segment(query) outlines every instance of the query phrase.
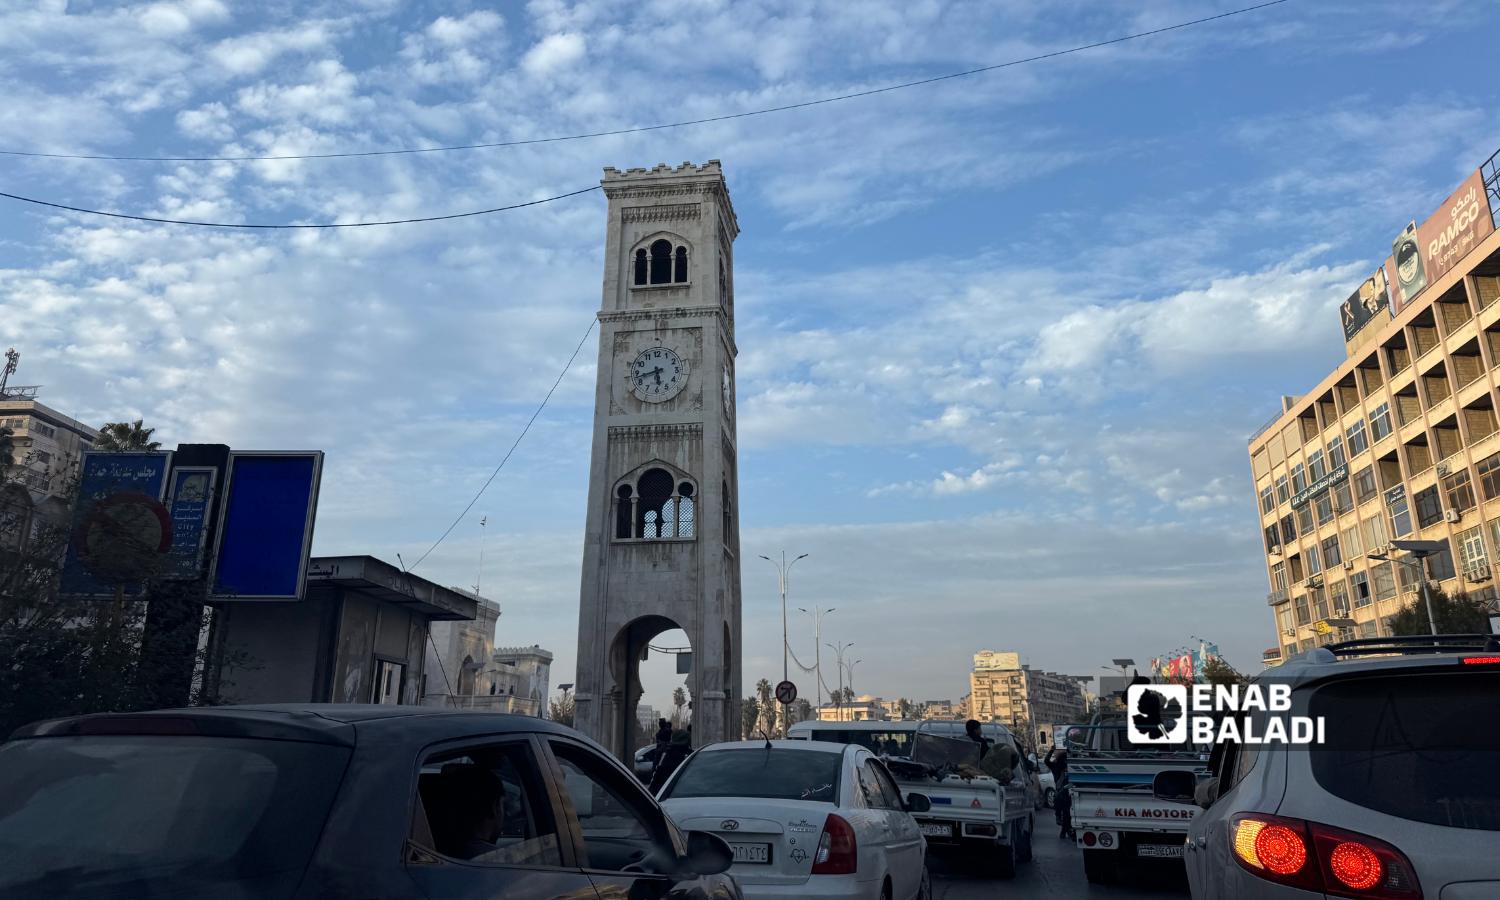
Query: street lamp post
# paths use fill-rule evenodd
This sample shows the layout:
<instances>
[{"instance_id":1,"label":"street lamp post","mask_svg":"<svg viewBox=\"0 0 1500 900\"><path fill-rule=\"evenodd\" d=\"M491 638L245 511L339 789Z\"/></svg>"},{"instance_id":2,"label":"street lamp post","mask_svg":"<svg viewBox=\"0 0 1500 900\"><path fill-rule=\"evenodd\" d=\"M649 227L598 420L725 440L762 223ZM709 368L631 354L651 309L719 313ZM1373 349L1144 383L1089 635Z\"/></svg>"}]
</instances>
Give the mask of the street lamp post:
<instances>
[{"instance_id":1,"label":"street lamp post","mask_svg":"<svg viewBox=\"0 0 1500 900\"><path fill-rule=\"evenodd\" d=\"M834 612L836 608L810 610L799 607L799 611L814 615L815 621L815 675L816 681L815 690L817 701L817 707L821 707L821 689L822 685L821 676L821 620L824 615Z\"/></svg>"},{"instance_id":2,"label":"street lamp post","mask_svg":"<svg viewBox=\"0 0 1500 900\"><path fill-rule=\"evenodd\" d=\"M1431 634L1438 635L1432 605L1425 559L1430 556L1448 549L1447 541L1405 540L1407 541L1392 541L1391 546L1406 551L1415 558L1415 563L1392 557L1386 554L1367 554L1367 558L1392 562L1417 571Z\"/></svg>"},{"instance_id":3,"label":"street lamp post","mask_svg":"<svg viewBox=\"0 0 1500 900\"><path fill-rule=\"evenodd\" d=\"M826 644L835 652L839 678L839 684L838 693L835 699L835 703L839 721L844 721L842 709L844 694L844 683L843 676L844 670L843 655L846 650L854 645L853 640L842 645Z\"/></svg>"},{"instance_id":4,"label":"street lamp post","mask_svg":"<svg viewBox=\"0 0 1500 900\"><path fill-rule=\"evenodd\" d=\"M787 592L790 568L798 561L809 555L805 553L798 556L788 563L783 549L779 564L766 555L759 555L764 559L777 568L781 605L783 632L783 681L789 681L789 664L788 660L789 646L787 620ZM782 704L782 738L787 736L787 720L785 704Z\"/></svg>"}]
</instances>

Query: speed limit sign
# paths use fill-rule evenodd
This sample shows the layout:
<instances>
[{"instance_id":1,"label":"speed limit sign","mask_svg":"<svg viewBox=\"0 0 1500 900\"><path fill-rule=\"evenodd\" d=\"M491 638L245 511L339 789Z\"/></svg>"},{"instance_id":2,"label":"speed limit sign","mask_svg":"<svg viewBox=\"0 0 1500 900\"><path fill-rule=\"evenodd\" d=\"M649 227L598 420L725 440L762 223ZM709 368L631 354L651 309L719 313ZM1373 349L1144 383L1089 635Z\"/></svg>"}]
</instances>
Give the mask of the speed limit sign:
<instances>
[{"instance_id":1,"label":"speed limit sign","mask_svg":"<svg viewBox=\"0 0 1500 900\"><path fill-rule=\"evenodd\" d=\"M797 688L790 680L784 680L777 685L775 691L775 695L778 702L784 705L792 704L797 698Z\"/></svg>"}]
</instances>

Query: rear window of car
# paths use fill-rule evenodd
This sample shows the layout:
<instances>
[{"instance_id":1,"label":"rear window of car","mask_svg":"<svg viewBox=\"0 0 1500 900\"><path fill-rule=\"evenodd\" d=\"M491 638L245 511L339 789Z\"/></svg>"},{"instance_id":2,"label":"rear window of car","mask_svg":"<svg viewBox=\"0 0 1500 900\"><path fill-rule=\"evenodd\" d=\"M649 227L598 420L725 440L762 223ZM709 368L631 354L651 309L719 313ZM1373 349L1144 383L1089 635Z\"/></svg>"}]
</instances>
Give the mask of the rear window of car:
<instances>
[{"instance_id":1,"label":"rear window of car","mask_svg":"<svg viewBox=\"0 0 1500 900\"><path fill-rule=\"evenodd\" d=\"M294 888L311 854L349 758L348 749L313 743L203 737L90 736L29 739L0 744L0 860L0 894L31 897L122 896L231 896L238 898L281 897Z\"/></svg>"},{"instance_id":2,"label":"rear window of car","mask_svg":"<svg viewBox=\"0 0 1500 900\"><path fill-rule=\"evenodd\" d=\"M826 751L775 748L723 750L700 752L688 760L661 799L704 797L743 797L816 801L832 803L836 800L842 755Z\"/></svg>"},{"instance_id":3,"label":"rear window of car","mask_svg":"<svg viewBox=\"0 0 1500 900\"><path fill-rule=\"evenodd\" d=\"M1500 778L1495 778L1500 761L1500 670L1396 675L1350 679L1319 686L1309 700L1309 714L1326 718L1326 745L1309 751L1314 778L1331 794L1364 807L1413 821L1461 828L1500 830Z\"/></svg>"}]
</instances>

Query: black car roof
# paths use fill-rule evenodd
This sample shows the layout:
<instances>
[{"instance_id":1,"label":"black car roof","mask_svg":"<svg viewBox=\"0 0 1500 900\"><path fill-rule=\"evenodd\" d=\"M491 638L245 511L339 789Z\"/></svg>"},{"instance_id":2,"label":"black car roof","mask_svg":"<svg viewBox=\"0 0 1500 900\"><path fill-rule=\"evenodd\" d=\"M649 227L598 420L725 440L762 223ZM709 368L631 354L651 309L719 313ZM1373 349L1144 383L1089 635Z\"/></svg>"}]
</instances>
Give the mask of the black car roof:
<instances>
[{"instance_id":1,"label":"black car roof","mask_svg":"<svg viewBox=\"0 0 1500 900\"><path fill-rule=\"evenodd\" d=\"M510 732L576 733L556 723L528 716L429 707L303 703L184 708L131 713L107 713L51 720L24 726L12 733L11 739L113 734L200 735L309 741L354 746L357 730L424 740L434 740Z\"/></svg>"}]
</instances>

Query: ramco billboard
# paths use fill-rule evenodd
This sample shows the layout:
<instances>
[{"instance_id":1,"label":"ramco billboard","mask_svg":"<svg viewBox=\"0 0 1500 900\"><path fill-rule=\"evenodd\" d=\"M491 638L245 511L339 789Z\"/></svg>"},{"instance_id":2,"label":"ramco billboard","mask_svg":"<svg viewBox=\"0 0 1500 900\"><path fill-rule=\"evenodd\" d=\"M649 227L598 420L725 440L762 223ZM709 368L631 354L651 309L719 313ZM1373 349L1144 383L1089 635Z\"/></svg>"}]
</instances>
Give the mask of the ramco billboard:
<instances>
[{"instance_id":1,"label":"ramco billboard","mask_svg":"<svg viewBox=\"0 0 1500 900\"><path fill-rule=\"evenodd\" d=\"M1411 222L1394 240L1392 250L1394 284L1392 314L1397 314L1427 287L1456 266L1463 257L1495 229L1481 172L1477 170L1438 208L1437 212L1421 223Z\"/></svg>"},{"instance_id":2,"label":"ramco billboard","mask_svg":"<svg viewBox=\"0 0 1500 900\"><path fill-rule=\"evenodd\" d=\"M1340 306L1340 317L1346 344L1374 319L1384 320L1385 311L1393 318L1417 298L1422 291L1456 266L1466 255L1496 229L1482 170L1476 170L1426 219L1419 223L1414 220L1393 240L1391 257Z\"/></svg>"}]
</instances>

